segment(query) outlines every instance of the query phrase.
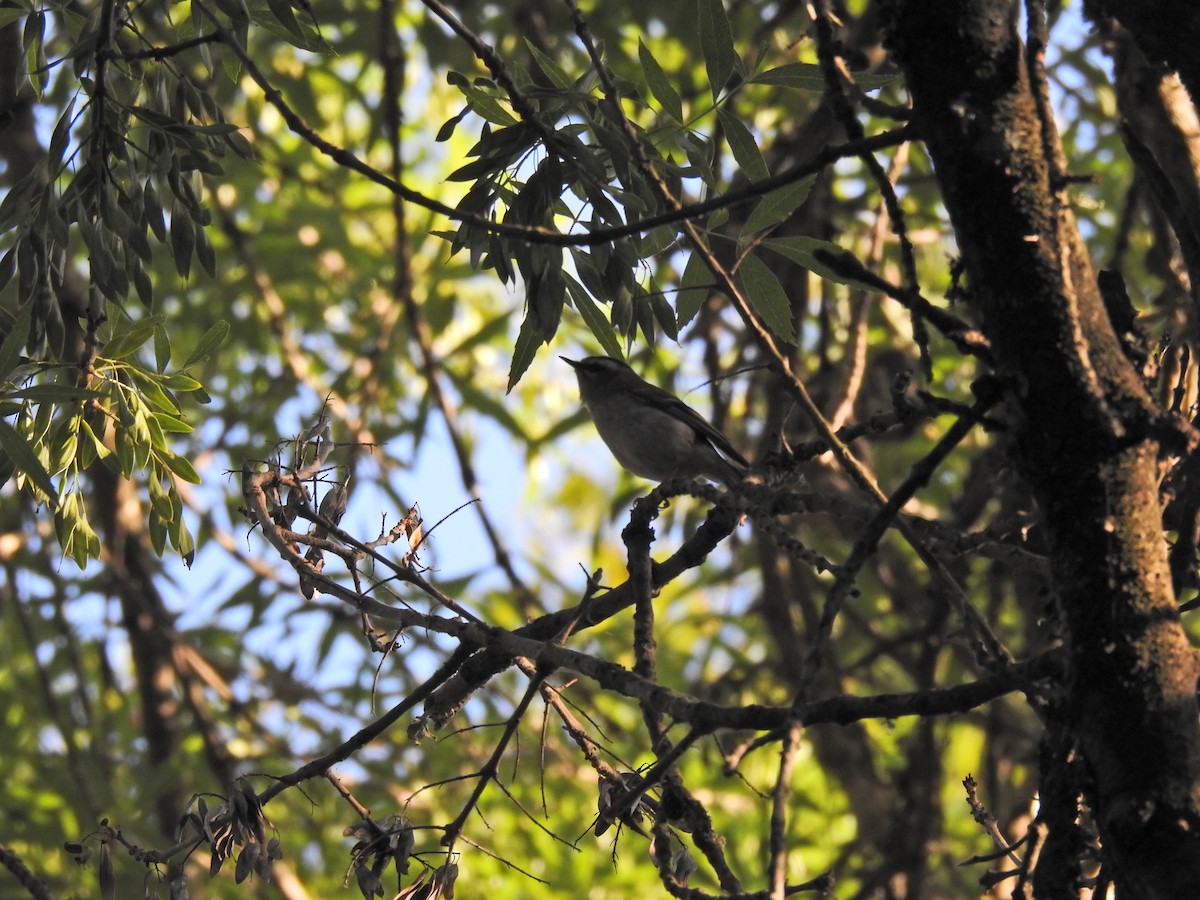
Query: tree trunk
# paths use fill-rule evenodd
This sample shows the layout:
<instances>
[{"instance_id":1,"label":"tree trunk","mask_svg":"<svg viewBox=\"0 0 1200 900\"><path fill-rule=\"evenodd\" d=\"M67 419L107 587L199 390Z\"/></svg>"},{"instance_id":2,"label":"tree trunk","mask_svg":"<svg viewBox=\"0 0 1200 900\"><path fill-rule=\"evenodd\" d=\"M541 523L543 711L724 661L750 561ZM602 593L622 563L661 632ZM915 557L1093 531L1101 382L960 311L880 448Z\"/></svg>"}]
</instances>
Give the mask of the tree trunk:
<instances>
[{"instance_id":1,"label":"tree trunk","mask_svg":"<svg viewBox=\"0 0 1200 900\"><path fill-rule=\"evenodd\" d=\"M1102 836L1105 870L1128 897L1191 898L1200 882L1200 728L1197 724L1197 659L1181 626L1171 584L1158 489L1160 438L1168 431L1108 319L1091 263L1068 205L1059 141L1040 85L1017 32L1017 6L1007 0L965 2L893 0L889 5L888 39L912 92L915 121L934 163L968 276L971 301L992 344L1014 413L1013 452L1038 501L1046 528L1071 664L1066 697L1046 714L1061 717L1087 772L1084 794Z\"/></svg>"}]
</instances>

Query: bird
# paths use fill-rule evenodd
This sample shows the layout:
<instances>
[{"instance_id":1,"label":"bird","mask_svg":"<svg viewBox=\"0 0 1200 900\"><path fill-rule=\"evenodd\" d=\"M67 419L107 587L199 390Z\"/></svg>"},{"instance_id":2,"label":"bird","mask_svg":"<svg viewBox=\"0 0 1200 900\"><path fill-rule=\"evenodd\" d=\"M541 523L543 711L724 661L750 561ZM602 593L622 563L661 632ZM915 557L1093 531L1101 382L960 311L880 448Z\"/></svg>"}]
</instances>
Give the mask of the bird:
<instances>
[{"instance_id":1,"label":"bird","mask_svg":"<svg viewBox=\"0 0 1200 900\"><path fill-rule=\"evenodd\" d=\"M669 392L647 382L622 361L604 356L591 356L581 360L559 357L575 370L581 397L600 436L622 467L635 475L660 482L673 477L701 477L731 485L739 483L750 466L722 433L689 406Z\"/></svg>"}]
</instances>

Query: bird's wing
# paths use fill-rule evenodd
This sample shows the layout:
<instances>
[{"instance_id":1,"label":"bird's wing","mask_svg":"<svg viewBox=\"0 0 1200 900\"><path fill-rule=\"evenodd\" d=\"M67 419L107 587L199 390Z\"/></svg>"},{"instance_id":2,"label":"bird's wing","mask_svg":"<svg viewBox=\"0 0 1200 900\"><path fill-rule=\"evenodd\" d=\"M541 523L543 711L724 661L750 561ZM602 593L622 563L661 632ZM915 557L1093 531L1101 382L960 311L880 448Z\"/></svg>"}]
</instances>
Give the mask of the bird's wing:
<instances>
[{"instance_id":1,"label":"bird's wing","mask_svg":"<svg viewBox=\"0 0 1200 900\"><path fill-rule=\"evenodd\" d=\"M712 445L724 455L745 468L749 468L749 464L741 454L735 449L726 436L697 412L681 400L674 396L664 391L664 395L669 398L669 402L664 402L664 409L673 417L695 428L709 440Z\"/></svg>"}]
</instances>

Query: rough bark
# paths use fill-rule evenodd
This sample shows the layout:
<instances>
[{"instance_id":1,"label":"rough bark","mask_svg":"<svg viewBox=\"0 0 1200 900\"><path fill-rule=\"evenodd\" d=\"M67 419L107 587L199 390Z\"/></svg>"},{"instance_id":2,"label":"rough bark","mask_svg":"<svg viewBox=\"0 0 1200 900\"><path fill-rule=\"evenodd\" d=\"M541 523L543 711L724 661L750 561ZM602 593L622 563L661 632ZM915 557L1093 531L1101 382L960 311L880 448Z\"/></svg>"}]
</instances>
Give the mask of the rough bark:
<instances>
[{"instance_id":1,"label":"rough bark","mask_svg":"<svg viewBox=\"0 0 1200 900\"><path fill-rule=\"evenodd\" d=\"M1122 134L1139 175L1174 231L1190 282L1192 305L1200 298L1200 116L1177 75L1149 63L1126 31L1117 28L1111 40L1119 112L1123 120ZM1176 318L1185 321L1187 317L1176 314Z\"/></svg>"},{"instance_id":2,"label":"rough bark","mask_svg":"<svg viewBox=\"0 0 1200 900\"><path fill-rule=\"evenodd\" d=\"M1151 62L1164 64L1178 72L1180 79L1187 88L1194 102L1200 104L1200 54L1195 53L1200 41L1200 6L1192 0L1099 0L1095 5L1106 14L1115 18L1131 32L1140 49Z\"/></svg>"},{"instance_id":3,"label":"rough bark","mask_svg":"<svg viewBox=\"0 0 1200 900\"><path fill-rule=\"evenodd\" d=\"M889 5L889 44L906 73L918 128L932 158L962 254L973 303L992 345L1015 412L1013 451L1044 518L1071 659L1064 723L1086 767L1085 797L1100 828L1106 867L1122 890L1140 898L1193 897L1200 875L1200 742L1196 701L1197 661L1179 621L1162 530L1157 468L1160 453L1153 404L1120 345L1105 311L1094 272L1071 214L1055 160L1062 155L1052 123L1044 118L1017 29L1016 6L1007 0L894 2Z\"/></svg>"}]
</instances>

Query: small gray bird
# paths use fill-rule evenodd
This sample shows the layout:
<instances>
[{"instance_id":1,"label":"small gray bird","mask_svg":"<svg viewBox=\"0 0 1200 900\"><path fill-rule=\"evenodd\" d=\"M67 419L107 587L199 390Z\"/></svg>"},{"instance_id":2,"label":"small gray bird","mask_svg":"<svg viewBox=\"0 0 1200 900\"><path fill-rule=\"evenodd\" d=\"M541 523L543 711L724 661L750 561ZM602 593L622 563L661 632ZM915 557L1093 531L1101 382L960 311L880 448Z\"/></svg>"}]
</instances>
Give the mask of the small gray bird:
<instances>
[{"instance_id":1,"label":"small gray bird","mask_svg":"<svg viewBox=\"0 0 1200 900\"><path fill-rule=\"evenodd\" d=\"M582 399L602 439L621 465L633 474L659 482L674 477L702 477L732 485L740 482L749 465L724 435L690 407L668 392L643 380L626 364L614 358L595 356L576 361L561 356L576 372Z\"/></svg>"}]
</instances>

